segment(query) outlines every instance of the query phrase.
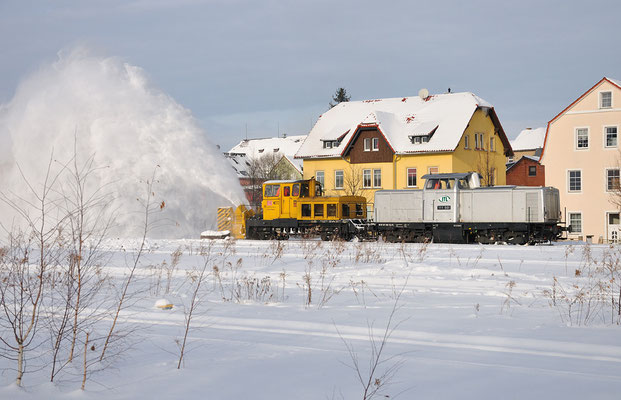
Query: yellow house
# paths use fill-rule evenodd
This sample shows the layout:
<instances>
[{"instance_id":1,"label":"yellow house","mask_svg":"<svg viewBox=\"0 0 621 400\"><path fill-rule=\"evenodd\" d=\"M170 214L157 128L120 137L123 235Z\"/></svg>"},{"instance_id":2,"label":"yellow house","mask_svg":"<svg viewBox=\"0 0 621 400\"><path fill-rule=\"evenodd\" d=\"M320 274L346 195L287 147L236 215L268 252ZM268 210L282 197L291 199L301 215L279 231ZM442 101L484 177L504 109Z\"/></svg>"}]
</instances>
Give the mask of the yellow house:
<instances>
[{"instance_id":1,"label":"yellow house","mask_svg":"<svg viewBox=\"0 0 621 400\"><path fill-rule=\"evenodd\" d=\"M493 107L488 103L470 92L411 97L345 102L339 104L321 116L295 156L304 160L304 179L314 176L322 185L328 196L349 195L365 195L372 207L375 191L382 189L407 189L422 188L421 176L431 173L479 171L484 185L502 185L506 184L505 165L506 157L512 155L512 149Z\"/></svg>"},{"instance_id":2,"label":"yellow house","mask_svg":"<svg viewBox=\"0 0 621 400\"><path fill-rule=\"evenodd\" d=\"M549 122L545 138L543 152L540 161L546 168L546 184L559 188L562 217L572 228L569 238L589 240L596 242L620 242L621 221L619 209L621 194L619 187L620 176L619 129L621 125L621 81L604 77Z\"/></svg>"}]
</instances>

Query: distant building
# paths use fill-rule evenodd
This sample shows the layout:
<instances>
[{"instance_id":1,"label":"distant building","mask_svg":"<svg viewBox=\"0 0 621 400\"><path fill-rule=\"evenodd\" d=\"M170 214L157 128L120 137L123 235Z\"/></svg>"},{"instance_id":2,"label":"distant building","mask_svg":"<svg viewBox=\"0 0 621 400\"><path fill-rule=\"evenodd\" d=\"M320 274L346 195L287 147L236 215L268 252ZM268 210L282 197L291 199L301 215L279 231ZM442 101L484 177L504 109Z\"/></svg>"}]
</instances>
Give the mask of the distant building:
<instances>
[{"instance_id":1,"label":"distant building","mask_svg":"<svg viewBox=\"0 0 621 400\"><path fill-rule=\"evenodd\" d=\"M511 146L515 155L508 157L507 163L516 162L523 156L529 156L540 157L543 149L546 130L545 126L534 129L528 128L520 132L520 133L515 139L511 141Z\"/></svg>"},{"instance_id":2,"label":"distant building","mask_svg":"<svg viewBox=\"0 0 621 400\"><path fill-rule=\"evenodd\" d=\"M259 207L262 199L261 190L262 183L268 179L301 179L303 175L303 165L302 160L296 160L294 157L307 135L289 136L283 135L283 137L273 138L247 139L243 140L224 154L237 173L240 183L244 189L249 204L255 208Z\"/></svg>"},{"instance_id":3,"label":"distant building","mask_svg":"<svg viewBox=\"0 0 621 400\"><path fill-rule=\"evenodd\" d=\"M621 125L621 81L604 77L553 118L548 124L543 152L540 161L546 167L546 183L559 189L563 218L572 228L569 238L591 239L598 242L616 243L620 241L621 225L619 206L621 195L619 188L620 177L619 129Z\"/></svg>"},{"instance_id":4,"label":"distant building","mask_svg":"<svg viewBox=\"0 0 621 400\"><path fill-rule=\"evenodd\" d=\"M539 156L524 155L517 161L507 164L506 177L506 181L508 185L527 186L545 186L545 167L539 163Z\"/></svg>"}]
</instances>

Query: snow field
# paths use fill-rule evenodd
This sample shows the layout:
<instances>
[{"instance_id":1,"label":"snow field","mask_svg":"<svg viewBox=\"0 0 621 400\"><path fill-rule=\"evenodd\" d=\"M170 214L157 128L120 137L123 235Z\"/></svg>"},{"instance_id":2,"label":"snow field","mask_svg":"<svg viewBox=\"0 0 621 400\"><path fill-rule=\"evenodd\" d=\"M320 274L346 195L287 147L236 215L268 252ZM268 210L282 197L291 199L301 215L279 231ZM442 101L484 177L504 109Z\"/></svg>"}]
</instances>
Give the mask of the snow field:
<instances>
[{"instance_id":1,"label":"snow field","mask_svg":"<svg viewBox=\"0 0 621 400\"><path fill-rule=\"evenodd\" d=\"M352 243L308 241L267 242L249 241L150 240L148 253L143 257L130 306L122 314L122 329L137 328L120 347L124 350L109 368L91 373L84 393L78 390L80 365L73 366L50 386L45 367L24 376L24 391L12 385L11 361L0 359L0 398L52 398L132 399L136 398L191 399L361 399L363 392L346 345L353 347L363 376L367 373L371 351L370 333L378 344L401 289L388 340L376 376L397 365L393 378L377 393L405 399L502 398L614 399L621 389L621 347L618 324L612 323L606 308L587 321L568 319L559 294L555 308L549 295L555 278L563 288L592 279L585 273L577 278L575 270L586 271L588 265L597 265L620 250L606 246L559 245L542 246ZM176 369L187 309L191 299L193 270L205 265L199 249L212 242L207 265L210 274L200 290L201 301L192 322L182 369ZM112 284L100 296L114 296L127 271L123 261L132 255L136 240L110 240L104 249L112 257L104 269ZM31 354L32 364L45 365L45 337ZM157 310L155 302L163 297L173 304L172 310ZM177 265L172 267L171 253L181 251ZM313 296L308 305L308 282Z\"/></svg>"}]
</instances>

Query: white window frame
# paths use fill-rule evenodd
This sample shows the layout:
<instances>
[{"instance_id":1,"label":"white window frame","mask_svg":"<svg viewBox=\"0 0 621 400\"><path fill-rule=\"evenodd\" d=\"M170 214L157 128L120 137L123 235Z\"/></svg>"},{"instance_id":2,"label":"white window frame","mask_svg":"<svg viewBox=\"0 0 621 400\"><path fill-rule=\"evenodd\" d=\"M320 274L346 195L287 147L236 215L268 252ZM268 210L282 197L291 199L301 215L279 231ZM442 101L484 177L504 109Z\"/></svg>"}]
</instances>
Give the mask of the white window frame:
<instances>
[{"instance_id":1,"label":"white window frame","mask_svg":"<svg viewBox=\"0 0 621 400\"><path fill-rule=\"evenodd\" d=\"M583 178L582 169L568 169L566 174L567 178L567 183L566 181L567 187L567 193L582 193L584 184L583 182ZM571 178L570 176L571 172L580 172L580 190L571 190Z\"/></svg>"},{"instance_id":2,"label":"white window frame","mask_svg":"<svg viewBox=\"0 0 621 400\"><path fill-rule=\"evenodd\" d=\"M609 149L616 148L618 147L619 139L619 129L617 125L607 125L603 127L603 139L604 147ZM608 134L607 130L608 128L612 128L616 129L616 142L618 142L614 145L608 145Z\"/></svg>"},{"instance_id":3,"label":"white window frame","mask_svg":"<svg viewBox=\"0 0 621 400\"><path fill-rule=\"evenodd\" d=\"M364 138L363 143L364 141L364 151L371 151L371 138Z\"/></svg>"},{"instance_id":4,"label":"white window frame","mask_svg":"<svg viewBox=\"0 0 621 400\"><path fill-rule=\"evenodd\" d=\"M315 177L316 181L320 182L322 188L325 188L325 172L322 170L316 170L315 173Z\"/></svg>"},{"instance_id":5,"label":"white window frame","mask_svg":"<svg viewBox=\"0 0 621 400\"><path fill-rule=\"evenodd\" d=\"M479 150L479 137L478 133L476 133L474 134L475 138L475 144L474 148L475 150Z\"/></svg>"},{"instance_id":6,"label":"white window frame","mask_svg":"<svg viewBox=\"0 0 621 400\"><path fill-rule=\"evenodd\" d=\"M376 188L381 188L382 186L382 178L381 169L373 169L373 177L372 175L373 181L373 187ZM376 172L379 172L379 182L377 182L376 177Z\"/></svg>"},{"instance_id":7,"label":"white window frame","mask_svg":"<svg viewBox=\"0 0 621 400\"><path fill-rule=\"evenodd\" d=\"M495 150L495 139L492 135L490 138L489 149L490 152L494 152Z\"/></svg>"},{"instance_id":8,"label":"white window frame","mask_svg":"<svg viewBox=\"0 0 621 400\"><path fill-rule=\"evenodd\" d=\"M606 91L600 91L599 94L599 109L611 109L613 105L613 95L612 91L608 90L604 90ZM603 103L603 96L605 93L609 93L610 95L610 105L608 106L604 106Z\"/></svg>"},{"instance_id":9,"label":"white window frame","mask_svg":"<svg viewBox=\"0 0 621 400\"><path fill-rule=\"evenodd\" d=\"M417 168L413 167L408 167L410 168L406 168L406 186L410 188L415 187L417 187L417 183L418 177L417 172ZM414 172L414 177L415 183L414 185L410 185L410 181L409 179L411 170L415 171Z\"/></svg>"},{"instance_id":10,"label":"white window frame","mask_svg":"<svg viewBox=\"0 0 621 400\"><path fill-rule=\"evenodd\" d=\"M375 137L373 138L372 139L372 145L371 147L372 151L379 151L379 138Z\"/></svg>"},{"instance_id":11,"label":"white window frame","mask_svg":"<svg viewBox=\"0 0 621 400\"><path fill-rule=\"evenodd\" d=\"M334 175L334 183L335 189L342 190L340 189L344 189L344 174L343 170L335 170ZM338 185L338 180L337 176L339 175L340 172L340 177L341 183L340 181L340 186L336 186Z\"/></svg>"},{"instance_id":12,"label":"white window frame","mask_svg":"<svg viewBox=\"0 0 621 400\"><path fill-rule=\"evenodd\" d=\"M464 149L469 149L469 136L467 133L464 137Z\"/></svg>"},{"instance_id":13,"label":"white window frame","mask_svg":"<svg viewBox=\"0 0 621 400\"><path fill-rule=\"evenodd\" d=\"M372 170L370 169L363 169L362 183L363 188L372 188ZM367 185L367 180L366 182L365 177L368 177L368 183Z\"/></svg>"},{"instance_id":14,"label":"white window frame","mask_svg":"<svg viewBox=\"0 0 621 400\"><path fill-rule=\"evenodd\" d=\"M578 231L573 231L569 234L582 234L583 232L583 227L584 223L583 214L581 211L568 211L567 214L567 222L568 226L571 225L572 215L579 215L580 217L580 230Z\"/></svg>"},{"instance_id":15,"label":"white window frame","mask_svg":"<svg viewBox=\"0 0 621 400\"><path fill-rule=\"evenodd\" d=\"M588 150L590 147L590 128L586 126L582 126L584 127L576 127L574 128L574 132L575 150L579 151ZM578 131L581 130L586 130L586 137L587 143L586 147L579 147L578 144L579 146Z\"/></svg>"},{"instance_id":16,"label":"white window frame","mask_svg":"<svg viewBox=\"0 0 621 400\"><path fill-rule=\"evenodd\" d=\"M613 187L612 190L609 186L609 172L612 171L618 171L619 173L619 178L621 183L621 172L620 168L606 168L605 171L605 188L606 192L615 192L615 190Z\"/></svg>"}]
</instances>

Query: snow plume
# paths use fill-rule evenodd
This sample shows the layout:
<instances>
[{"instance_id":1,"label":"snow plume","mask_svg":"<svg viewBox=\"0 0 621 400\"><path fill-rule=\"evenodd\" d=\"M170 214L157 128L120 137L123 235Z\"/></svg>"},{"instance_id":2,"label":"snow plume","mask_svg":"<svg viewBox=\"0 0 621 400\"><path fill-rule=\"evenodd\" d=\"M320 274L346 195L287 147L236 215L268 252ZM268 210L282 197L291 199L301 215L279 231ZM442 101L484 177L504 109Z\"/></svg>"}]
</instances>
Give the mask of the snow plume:
<instances>
[{"instance_id":1,"label":"snow plume","mask_svg":"<svg viewBox=\"0 0 621 400\"><path fill-rule=\"evenodd\" d=\"M139 233L142 218L137 198L144 197L146 180L156 171L156 182L153 188L158 204L164 200L165 206L158 218L160 228L152 232L153 237L198 237L201 231L214 227L217 207L242 204L244 196L234 172L216 146L210 143L190 112L165 94L151 86L143 70L115 58L95 57L82 48L66 53L60 53L56 62L42 68L20 84L13 99L7 104L0 105L0 191L25 196L28 192L19 169L33 186L42 184L51 155L60 162L71 160L75 147L82 163L94 155L94 165L101 167L94 176L94 185L109 185L114 195L112 207L116 212L116 234L125 236ZM0 207L0 217L5 225L12 212L3 203Z\"/></svg>"}]
</instances>

